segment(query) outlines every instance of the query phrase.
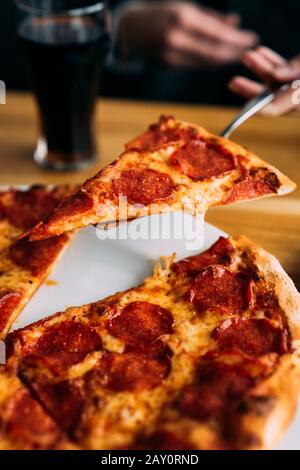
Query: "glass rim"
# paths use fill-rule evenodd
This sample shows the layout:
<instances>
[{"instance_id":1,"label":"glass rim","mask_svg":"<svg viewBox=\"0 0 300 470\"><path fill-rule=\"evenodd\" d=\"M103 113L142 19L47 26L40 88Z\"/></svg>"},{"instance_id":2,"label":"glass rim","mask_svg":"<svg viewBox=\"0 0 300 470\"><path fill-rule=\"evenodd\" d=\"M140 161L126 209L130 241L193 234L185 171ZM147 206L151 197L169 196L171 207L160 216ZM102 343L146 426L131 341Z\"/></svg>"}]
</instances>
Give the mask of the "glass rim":
<instances>
[{"instance_id":1,"label":"glass rim","mask_svg":"<svg viewBox=\"0 0 300 470\"><path fill-rule=\"evenodd\" d=\"M15 0L15 4L21 9L25 12L32 14L41 15L48 14L57 15L66 14L64 15L77 16L87 14L99 13L104 9L105 5L105 1L96 1L91 5L74 8L64 9L60 10L48 8L39 8L26 4L26 2L22 0Z\"/></svg>"}]
</instances>

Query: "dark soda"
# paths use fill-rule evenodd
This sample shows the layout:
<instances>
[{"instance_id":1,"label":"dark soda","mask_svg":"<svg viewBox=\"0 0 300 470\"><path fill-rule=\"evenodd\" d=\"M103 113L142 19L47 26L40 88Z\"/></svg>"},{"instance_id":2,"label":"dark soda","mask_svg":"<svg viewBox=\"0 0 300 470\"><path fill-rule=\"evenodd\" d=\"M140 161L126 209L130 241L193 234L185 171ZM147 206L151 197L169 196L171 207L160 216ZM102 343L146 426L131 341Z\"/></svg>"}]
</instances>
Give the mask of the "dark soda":
<instances>
[{"instance_id":1,"label":"dark soda","mask_svg":"<svg viewBox=\"0 0 300 470\"><path fill-rule=\"evenodd\" d=\"M32 87L38 103L41 131L42 136L37 149L36 159L46 165L61 168L83 167L94 159L97 153L93 129L93 116L96 97L98 92L100 68L109 46L109 40L105 27L89 17L74 17L63 15L56 15L51 17L29 18L19 25L18 36L21 48L26 61Z\"/></svg>"}]
</instances>

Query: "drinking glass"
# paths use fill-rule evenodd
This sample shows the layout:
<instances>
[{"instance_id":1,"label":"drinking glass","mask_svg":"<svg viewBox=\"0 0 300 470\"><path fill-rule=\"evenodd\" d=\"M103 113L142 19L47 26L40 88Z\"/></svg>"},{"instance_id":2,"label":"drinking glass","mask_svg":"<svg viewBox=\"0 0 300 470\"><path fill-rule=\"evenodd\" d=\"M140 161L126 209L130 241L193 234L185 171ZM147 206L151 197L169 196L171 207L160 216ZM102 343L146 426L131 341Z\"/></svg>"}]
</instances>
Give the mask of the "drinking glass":
<instances>
[{"instance_id":1,"label":"drinking glass","mask_svg":"<svg viewBox=\"0 0 300 470\"><path fill-rule=\"evenodd\" d=\"M63 170L80 170L93 164L98 157L94 131L94 113L99 84L101 66L109 48L109 20L106 2L83 0L16 0L18 16L17 35L21 50L26 63L30 81L37 104L39 120L40 135L34 155L37 164L48 169Z\"/></svg>"}]
</instances>

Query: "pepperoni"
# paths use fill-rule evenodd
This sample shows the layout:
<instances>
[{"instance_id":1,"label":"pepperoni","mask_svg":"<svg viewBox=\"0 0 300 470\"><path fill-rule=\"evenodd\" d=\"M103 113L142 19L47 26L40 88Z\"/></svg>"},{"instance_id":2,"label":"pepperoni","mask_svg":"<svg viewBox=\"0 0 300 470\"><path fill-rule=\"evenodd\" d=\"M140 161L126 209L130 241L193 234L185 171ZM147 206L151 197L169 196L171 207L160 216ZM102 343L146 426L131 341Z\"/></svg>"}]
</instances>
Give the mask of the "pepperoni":
<instances>
[{"instance_id":1,"label":"pepperoni","mask_svg":"<svg viewBox=\"0 0 300 470\"><path fill-rule=\"evenodd\" d=\"M264 180L264 181L269 187L273 189L273 192L277 192L277 191L280 186L280 182L276 174L268 169L260 167L261 168L254 168L249 171L249 174L251 178L258 180Z\"/></svg>"},{"instance_id":2,"label":"pepperoni","mask_svg":"<svg viewBox=\"0 0 300 470\"><path fill-rule=\"evenodd\" d=\"M236 318L224 321L213 333L213 337L217 343L217 347L219 351L240 351L250 355L259 356L275 352L273 353L283 354L288 352L287 335L282 329L274 327L271 321L264 319L248 319Z\"/></svg>"},{"instance_id":3,"label":"pepperoni","mask_svg":"<svg viewBox=\"0 0 300 470\"><path fill-rule=\"evenodd\" d=\"M36 449L41 448L49 448L55 445L61 435L52 419L46 414L38 403L32 399L27 390L21 389L12 396L5 405L2 415L4 416L4 422L6 433L12 436L17 443L20 440Z\"/></svg>"},{"instance_id":4,"label":"pepperoni","mask_svg":"<svg viewBox=\"0 0 300 470\"><path fill-rule=\"evenodd\" d=\"M73 215L82 214L87 211L93 208L94 203L92 198L87 194L83 191L79 190L74 194L64 201L63 201L55 212L55 215L50 220L57 219L66 218Z\"/></svg>"},{"instance_id":5,"label":"pepperoni","mask_svg":"<svg viewBox=\"0 0 300 470\"><path fill-rule=\"evenodd\" d=\"M241 400L245 394L255 383L255 379L242 365L221 363L212 361L201 365L198 370L196 383L186 386L181 393L178 403L178 406L182 414L202 421L217 417L226 412L228 407L234 402Z\"/></svg>"},{"instance_id":6,"label":"pepperoni","mask_svg":"<svg viewBox=\"0 0 300 470\"><path fill-rule=\"evenodd\" d=\"M157 201L164 200L170 197L174 190L174 184L172 179L168 174L150 169L143 169L139 170L131 170L125 171L116 179L111 183L116 194L126 196L129 203L134 204L148 205Z\"/></svg>"},{"instance_id":7,"label":"pepperoni","mask_svg":"<svg viewBox=\"0 0 300 470\"><path fill-rule=\"evenodd\" d=\"M183 139L184 140L193 138L195 131L191 128L182 128L178 125L173 117L169 116L162 116L158 124L150 126L149 130L145 132L130 142L125 146L126 150L150 151L154 151L168 144L177 142Z\"/></svg>"},{"instance_id":8,"label":"pepperoni","mask_svg":"<svg viewBox=\"0 0 300 470\"><path fill-rule=\"evenodd\" d=\"M225 199L223 200L223 204L231 204L237 201L252 199L265 196L273 193L277 193L277 189L280 187L280 183L276 175L268 170L263 168L256 168L258 169L253 169L246 173L241 180L237 182L233 188L227 193Z\"/></svg>"},{"instance_id":9,"label":"pepperoni","mask_svg":"<svg viewBox=\"0 0 300 470\"><path fill-rule=\"evenodd\" d=\"M279 305L278 300L274 292L266 287L264 290L264 288L255 293L255 302L253 308L254 311L262 310L266 318L277 321L280 326L284 326L286 322Z\"/></svg>"},{"instance_id":10,"label":"pepperoni","mask_svg":"<svg viewBox=\"0 0 300 470\"><path fill-rule=\"evenodd\" d=\"M195 278L190 289L190 302L200 311L212 308L218 309L228 314L237 314L242 312L248 308L250 304L252 296L252 283L250 279L246 274L240 273L235 273L228 269L219 265L211 266L203 271Z\"/></svg>"},{"instance_id":11,"label":"pepperoni","mask_svg":"<svg viewBox=\"0 0 300 470\"><path fill-rule=\"evenodd\" d=\"M149 390L159 386L168 375L170 370L170 362L169 358L166 354L160 358L154 358L146 354L142 354L138 352L129 352L121 354L106 352L103 355L97 368L88 374L88 381L91 387L97 388L99 385L108 389L116 391L136 391Z\"/></svg>"},{"instance_id":12,"label":"pepperoni","mask_svg":"<svg viewBox=\"0 0 300 470\"><path fill-rule=\"evenodd\" d=\"M154 151L164 146L164 145L179 141L181 137L181 134L179 128L167 129L165 131L161 131L158 126L154 125L147 131L141 135L137 138L125 145L126 150L150 151Z\"/></svg>"},{"instance_id":13,"label":"pepperoni","mask_svg":"<svg viewBox=\"0 0 300 470\"><path fill-rule=\"evenodd\" d=\"M7 206L2 205L2 211L3 213L5 208L5 216L11 224L18 228L26 230L32 228L37 223L44 218L56 207L59 202L54 191L50 191L44 187L40 186L34 186L26 191L12 191L11 193L12 199Z\"/></svg>"},{"instance_id":14,"label":"pepperoni","mask_svg":"<svg viewBox=\"0 0 300 470\"><path fill-rule=\"evenodd\" d=\"M66 367L81 361L87 354L95 350L101 349L102 345L101 339L95 331L87 325L73 321L62 321L48 327L43 335L32 345L24 345L24 355L31 356L44 359L46 363L55 367Z\"/></svg>"},{"instance_id":15,"label":"pepperoni","mask_svg":"<svg viewBox=\"0 0 300 470\"><path fill-rule=\"evenodd\" d=\"M257 309L266 310L270 309L274 310L279 308L278 301L274 291L266 289L268 290L259 291L256 295L254 308Z\"/></svg>"},{"instance_id":16,"label":"pepperoni","mask_svg":"<svg viewBox=\"0 0 300 470\"><path fill-rule=\"evenodd\" d=\"M84 214L93 208L94 202L92 198L81 189L74 194L66 198L55 210L50 216L46 218L44 225L38 224L37 226L32 232L32 239L42 237L44 229L48 235L47 229L47 225L64 220L77 215Z\"/></svg>"},{"instance_id":17,"label":"pepperoni","mask_svg":"<svg viewBox=\"0 0 300 470\"><path fill-rule=\"evenodd\" d=\"M22 297L22 293L20 292L10 290L0 293L0 333L7 325L7 323L16 307L18 306L20 302Z\"/></svg>"},{"instance_id":18,"label":"pepperoni","mask_svg":"<svg viewBox=\"0 0 300 470\"><path fill-rule=\"evenodd\" d=\"M234 170L236 167L236 163L233 155L227 150L217 144L205 142L201 140L192 140L184 146L175 151L171 156L169 162L180 170L185 175L196 181L198 181L212 178Z\"/></svg>"},{"instance_id":19,"label":"pepperoni","mask_svg":"<svg viewBox=\"0 0 300 470\"><path fill-rule=\"evenodd\" d=\"M78 382L74 381L63 381L58 383L42 382L34 382L32 385L40 400L55 420L59 422L64 431L68 432L72 432L79 421L83 407L84 401L84 394Z\"/></svg>"},{"instance_id":20,"label":"pepperoni","mask_svg":"<svg viewBox=\"0 0 300 470\"><path fill-rule=\"evenodd\" d=\"M238 201L248 200L268 195L275 192L263 181L246 178L246 179L236 184L236 186L231 190L227 194L226 198L223 202L223 204L231 204Z\"/></svg>"},{"instance_id":21,"label":"pepperoni","mask_svg":"<svg viewBox=\"0 0 300 470\"><path fill-rule=\"evenodd\" d=\"M40 241L30 242L28 237L20 239L9 248L9 257L19 266L31 272L35 277L46 272L51 264L55 261L58 255L68 240L68 236L64 234L63 235L50 239Z\"/></svg>"},{"instance_id":22,"label":"pepperoni","mask_svg":"<svg viewBox=\"0 0 300 470\"><path fill-rule=\"evenodd\" d=\"M206 251L198 255L187 258L178 262L173 265L173 269L178 273L182 273L195 274L200 272L204 269L212 265L220 264L223 265L230 265L230 255L234 249L232 245L229 240L221 236L218 241L214 244Z\"/></svg>"},{"instance_id":23,"label":"pepperoni","mask_svg":"<svg viewBox=\"0 0 300 470\"><path fill-rule=\"evenodd\" d=\"M173 330L172 328L173 318L170 312L160 306L146 302L137 301L129 304L120 310L107 321L106 326L110 334L123 340L126 344L136 348L153 343L158 340L161 336L172 334Z\"/></svg>"}]
</instances>

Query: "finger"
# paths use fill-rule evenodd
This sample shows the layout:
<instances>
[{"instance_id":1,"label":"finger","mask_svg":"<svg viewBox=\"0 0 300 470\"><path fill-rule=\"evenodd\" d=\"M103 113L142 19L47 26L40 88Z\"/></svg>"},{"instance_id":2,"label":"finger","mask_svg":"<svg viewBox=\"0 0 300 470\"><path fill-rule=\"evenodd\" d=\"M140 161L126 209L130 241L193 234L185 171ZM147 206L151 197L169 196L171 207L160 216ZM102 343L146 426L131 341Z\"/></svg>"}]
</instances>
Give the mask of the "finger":
<instances>
[{"instance_id":1,"label":"finger","mask_svg":"<svg viewBox=\"0 0 300 470\"><path fill-rule=\"evenodd\" d=\"M242 59L242 63L247 67L260 78L264 81L270 82L273 81L274 65L271 61L257 51L247 51L244 55Z\"/></svg>"},{"instance_id":2,"label":"finger","mask_svg":"<svg viewBox=\"0 0 300 470\"><path fill-rule=\"evenodd\" d=\"M241 21L241 16L237 13L233 12L229 13L224 13L205 7L201 6L201 9L212 16L219 20L228 24L234 27L238 27L240 25Z\"/></svg>"},{"instance_id":3,"label":"finger","mask_svg":"<svg viewBox=\"0 0 300 470\"><path fill-rule=\"evenodd\" d=\"M293 94L294 90L290 88L290 89L283 92L271 103L262 110L262 114L268 116L278 116L283 115L291 111L292 111L298 107L293 101Z\"/></svg>"},{"instance_id":4,"label":"finger","mask_svg":"<svg viewBox=\"0 0 300 470\"><path fill-rule=\"evenodd\" d=\"M274 64L274 60L275 56L273 55L271 60L270 54L266 53L266 51L262 54L259 47L256 51L247 51L244 55L242 61L245 65L261 79L270 84L276 82L283 83L290 82L300 77L300 61L297 56L294 60L289 62L285 60L279 64ZM277 56L277 61L279 60Z\"/></svg>"},{"instance_id":5,"label":"finger","mask_svg":"<svg viewBox=\"0 0 300 470\"><path fill-rule=\"evenodd\" d=\"M276 66L277 65L282 65L286 64L286 59L271 49L267 47L263 46L260 46L255 50L271 63Z\"/></svg>"},{"instance_id":6,"label":"finger","mask_svg":"<svg viewBox=\"0 0 300 470\"><path fill-rule=\"evenodd\" d=\"M201 62L205 61L211 65L221 65L238 61L240 59L242 51L236 48L217 44L213 41L209 40L205 37L196 37L182 30L178 29L170 32L168 38L166 46L166 53L169 49L175 51L185 53L195 56Z\"/></svg>"},{"instance_id":7,"label":"finger","mask_svg":"<svg viewBox=\"0 0 300 470\"><path fill-rule=\"evenodd\" d=\"M201 36L205 35L206 37L220 42L233 45L242 48L249 48L254 46L258 42L258 37L255 33L248 31L242 31L230 25L216 17L216 16L194 7L185 10L178 19L178 27L182 27L187 32L192 32Z\"/></svg>"},{"instance_id":8,"label":"finger","mask_svg":"<svg viewBox=\"0 0 300 470\"><path fill-rule=\"evenodd\" d=\"M235 93L248 99L252 98L258 95L264 91L265 89L264 85L261 84L257 82L251 80L247 78L238 76L239 77L235 77L228 83L228 88Z\"/></svg>"},{"instance_id":9,"label":"finger","mask_svg":"<svg viewBox=\"0 0 300 470\"><path fill-rule=\"evenodd\" d=\"M300 54L298 55L290 61L293 67L297 67L299 70L300 66Z\"/></svg>"},{"instance_id":10,"label":"finger","mask_svg":"<svg viewBox=\"0 0 300 470\"><path fill-rule=\"evenodd\" d=\"M274 101L264 108L261 112L262 115L269 116L279 116L287 113L291 111L299 109L299 104L293 100L293 94L295 90L291 88L281 93L276 97ZM244 77L235 77L229 82L228 86L230 90L248 99L252 98L263 92L265 88L263 85L248 79Z\"/></svg>"},{"instance_id":11,"label":"finger","mask_svg":"<svg viewBox=\"0 0 300 470\"><path fill-rule=\"evenodd\" d=\"M241 23L241 17L239 14L235 13L230 13L225 16L224 21L228 24L234 27L239 27Z\"/></svg>"},{"instance_id":12,"label":"finger","mask_svg":"<svg viewBox=\"0 0 300 470\"><path fill-rule=\"evenodd\" d=\"M201 34L205 34L209 38L219 42L225 44L247 49L255 46L259 39L256 33L250 32L252 31L241 30L225 22L219 20L209 15L207 15L201 26Z\"/></svg>"},{"instance_id":13,"label":"finger","mask_svg":"<svg viewBox=\"0 0 300 470\"><path fill-rule=\"evenodd\" d=\"M276 67L273 75L275 80L282 83L290 82L299 78L300 78L300 63L295 59L289 62L288 62L284 65Z\"/></svg>"}]
</instances>

